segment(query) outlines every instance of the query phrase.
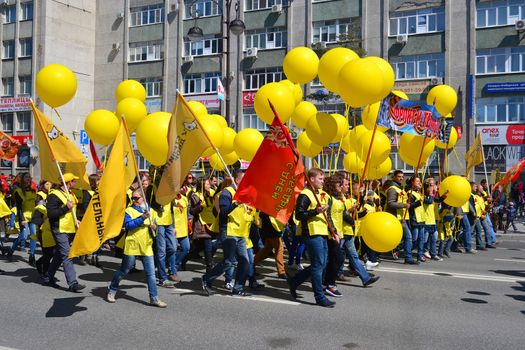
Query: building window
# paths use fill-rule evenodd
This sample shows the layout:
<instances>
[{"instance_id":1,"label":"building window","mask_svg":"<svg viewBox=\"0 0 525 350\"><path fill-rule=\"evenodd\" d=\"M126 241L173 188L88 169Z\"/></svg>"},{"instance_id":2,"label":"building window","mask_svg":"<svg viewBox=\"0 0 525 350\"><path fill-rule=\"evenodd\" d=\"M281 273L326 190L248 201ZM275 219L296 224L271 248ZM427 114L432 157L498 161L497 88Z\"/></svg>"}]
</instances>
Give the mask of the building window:
<instances>
[{"instance_id":1,"label":"building window","mask_svg":"<svg viewBox=\"0 0 525 350\"><path fill-rule=\"evenodd\" d=\"M164 4L157 4L143 7L131 8L130 11L130 25L131 27L148 25L152 24L163 23L165 14Z\"/></svg>"},{"instance_id":2,"label":"building window","mask_svg":"<svg viewBox=\"0 0 525 350\"><path fill-rule=\"evenodd\" d=\"M476 17L476 27L481 28L510 25L514 25L517 20L525 19L525 5L522 0L506 0L502 1L477 2Z\"/></svg>"},{"instance_id":3,"label":"building window","mask_svg":"<svg viewBox=\"0 0 525 350\"><path fill-rule=\"evenodd\" d=\"M20 95L31 95L32 91L31 87L32 85L32 79L31 75L27 75L29 76L21 76L19 77L20 87Z\"/></svg>"},{"instance_id":4,"label":"building window","mask_svg":"<svg viewBox=\"0 0 525 350\"><path fill-rule=\"evenodd\" d=\"M288 4L288 0L246 0L246 6L245 11L255 10L268 9L272 8L273 5L281 5L285 8Z\"/></svg>"},{"instance_id":5,"label":"building window","mask_svg":"<svg viewBox=\"0 0 525 350\"><path fill-rule=\"evenodd\" d=\"M162 95L163 85L162 78L158 77L160 78L151 78L141 79L140 82L145 88L146 92L146 96L147 98L154 97L159 97Z\"/></svg>"},{"instance_id":6,"label":"building window","mask_svg":"<svg viewBox=\"0 0 525 350\"><path fill-rule=\"evenodd\" d=\"M4 113L0 115L0 121L2 128L3 131L6 132L12 132L13 130L13 113Z\"/></svg>"},{"instance_id":7,"label":"building window","mask_svg":"<svg viewBox=\"0 0 525 350\"><path fill-rule=\"evenodd\" d=\"M31 113L29 112L18 112L17 115L17 131L20 132L28 132L30 131L31 123Z\"/></svg>"},{"instance_id":8,"label":"building window","mask_svg":"<svg viewBox=\"0 0 525 350\"><path fill-rule=\"evenodd\" d=\"M205 36L202 40L195 42L189 41L185 41L185 56L199 56L219 54L223 51L222 46L222 40L220 35L216 36Z\"/></svg>"},{"instance_id":9,"label":"building window","mask_svg":"<svg viewBox=\"0 0 525 350\"><path fill-rule=\"evenodd\" d=\"M428 55L406 56L401 56L389 59L396 76L396 80L405 80L438 77L442 77L444 74L444 54L426 54Z\"/></svg>"},{"instance_id":10,"label":"building window","mask_svg":"<svg viewBox=\"0 0 525 350\"><path fill-rule=\"evenodd\" d=\"M20 39L20 57L28 57L32 56L32 38L23 38L25 39Z\"/></svg>"},{"instance_id":11,"label":"building window","mask_svg":"<svg viewBox=\"0 0 525 350\"><path fill-rule=\"evenodd\" d=\"M33 2L26 2L21 4L21 20L32 20L33 18Z\"/></svg>"},{"instance_id":12,"label":"building window","mask_svg":"<svg viewBox=\"0 0 525 350\"><path fill-rule=\"evenodd\" d=\"M477 99L476 112L476 123L525 123L525 96L510 96L508 97L486 98L481 98Z\"/></svg>"},{"instance_id":13,"label":"building window","mask_svg":"<svg viewBox=\"0 0 525 350\"><path fill-rule=\"evenodd\" d=\"M199 0L193 1L189 0L185 0L185 19L190 19L196 17L204 17L217 16L222 14L221 8L218 2L211 0Z\"/></svg>"},{"instance_id":14,"label":"building window","mask_svg":"<svg viewBox=\"0 0 525 350\"><path fill-rule=\"evenodd\" d=\"M144 42L130 43L129 56L129 62L138 62L149 61L160 60L164 58L163 45L163 41L153 41L151 42Z\"/></svg>"},{"instance_id":15,"label":"building window","mask_svg":"<svg viewBox=\"0 0 525 350\"><path fill-rule=\"evenodd\" d=\"M3 96L10 97L14 96L14 78L10 77L11 78L4 78L2 79L3 87Z\"/></svg>"},{"instance_id":16,"label":"building window","mask_svg":"<svg viewBox=\"0 0 525 350\"><path fill-rule=\"evenodd\" d=\"M256 90L258 89L267 83L274 82L278 82L284 79L283 69L279 67L277 68L271 68L252 70L245 72L244 87L245 90Z\"/></svg>"},{"instance_id":17,"label":"building window","mask_svg":"<svg viewBox=\"0 0 525 350\"><path fill-rule=\"evenodd\" d=\"M5 59L13 59L14 57L14 53L15 49L14 44L14 40L6 40L4 41L3 42L3 53L2 58Z\"/></svg>"},{"instance_id":18,"label":"building window","mask_svg":"<svg viewBox=\"0 0 525 350\"><path fill-rule=\"evenodd\" d=\"M8 5L10 6L5 6L4 11L4 24L10 23L14 23L16 20L16 5Z\"/></svg>"},{"instance_id":19,"label":"building window","mask_svg":"<svg viewBox=\"0 0 525 350\"><path fill-rule=\"evenodd\" d=\"M212 73L196 74L189 74L184 77L184 93L189 94L195 94L206 93L217 92L217 82L221 74L217 72Z\"/></svg>"},{"instance_id":20,"label":"building window","mask_svg":"<svg viewBox=\"0 0 525 350\"><path fill-rule=\"evenodd\" d=\"M440 7L440 8L425 9L413 11L401 12L397 12L391 16L389 30L390 36L393 36L401 34L406 34L411 35L427 33L440 32L444 31L445 27L445 21L444 8Z\"/></svg>"},{"instance_id":21,"label":"building window","mask_svg":"<svg viewBox=\"0 0 525 350\"><path fill-rule=\"evenodd\" d=\"M262 132L267 131L270 127L263 121L258 117L253 109L245 109L243 112L243 128L251 128L256 129Z\"/></svg>"},{"instance_id":22,"label":"building window","mask_svg":"<svg viewBox=\"0 0 525 350\"><path fill-rule=\"evenodd\" d=\"M246 49L251 48L266 49L283 48L287 48L287 33L286 28L282 27L276 28L265 28L263 29L246 31L245 36L246 34Z\"/></svg>"},{"instance_id":23,"label":"building window","mask_svg":"<svg viewBox=\"0 0 525 350\"><path fill-rule=\"evenodd\" d=\"M313 39L312 43L324 42L329 43L335 43L339 38L340 34L346 34L350 32L352 27L351 19L347 18L348 19L340 19L327 21L323 21L313 22Z\"/></svg>"},{"instance_id":24,"label":"building window","mask_svg":"<svg viewBox=\"0 0 525 350\"><path fill-rule=\"evenodd\" d=\"M476 74L486 74L509 73L514 73L525 72L525 47L515 47L513 48L505 48L483 49L477 50L476 63Z\"/></svg>"}]
</instances>

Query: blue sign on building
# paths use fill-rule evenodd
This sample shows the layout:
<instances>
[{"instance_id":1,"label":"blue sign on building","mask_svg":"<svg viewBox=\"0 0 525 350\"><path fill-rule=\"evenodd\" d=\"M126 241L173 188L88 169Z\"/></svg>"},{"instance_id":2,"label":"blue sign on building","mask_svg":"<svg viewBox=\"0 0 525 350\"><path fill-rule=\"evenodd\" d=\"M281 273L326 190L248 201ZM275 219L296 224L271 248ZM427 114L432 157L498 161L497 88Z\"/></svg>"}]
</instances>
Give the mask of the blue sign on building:
<instances>
[{"instance_id":1,"label":"blue sign on building","mask_svg":"<svg viewBox=\"0 0 525 350\"><path fill-rule=\"evenodd\" d=\"M483 91L486 93L494 93L521 92L525 92L525 82L505 82L503 83L489 83L484 85Z\"/></svg>"},{"instance_id":2,"label":"blue sign on building","mask_svg":"<svg viewBox=\"0 0 525 350\"><path fill-rule=\"evenodd\" d=\"M89 138L85 130L81 129L83 130L80 130L80 144L83 145L88 145L89 143Z\"/></svg>"}]
</instances>

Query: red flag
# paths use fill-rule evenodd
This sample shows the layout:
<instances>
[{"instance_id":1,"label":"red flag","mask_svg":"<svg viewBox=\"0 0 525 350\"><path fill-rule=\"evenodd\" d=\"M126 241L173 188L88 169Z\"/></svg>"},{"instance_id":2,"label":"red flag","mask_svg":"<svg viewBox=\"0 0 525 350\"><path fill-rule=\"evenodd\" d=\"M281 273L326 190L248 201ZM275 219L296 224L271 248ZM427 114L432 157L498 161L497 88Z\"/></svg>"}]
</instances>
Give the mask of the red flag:
<instances>
[{"instance_id":1,"label":"red flag","mask_svg":"<svg viewBox=\"0 0 525 350\"><path fill-rule=\"evenodd\" d=\"M297 197L304 188L304 167L287 129L283 125L278 116L276 115L268 132L246 172L236 192L234 199L253 207L275 218L282 223L286 224L294 210Z\"/></svg>"},{"instance_id":2,"label":"red flag","mask_svg":"<svg viewBox=\"0 0 525 350\"><path fill-rule=\"evenodd\" d=\"M505 174L501 180L497 182L494 186L494 188L496 188L501 185L506 185L517 180L519 177L522 171L525 166L525 157L521 159L513 166Z\"/></svg>"},{"instance_id":3,"label":"red flag","mask_svg":"<svg viewBox=\"0 0 525 350\"><path fill-rule=\"evenodd\" d=\"M6 134L0 130L0 158L10 161L13 161L19 150L20 144L17 140Z\"/></svg>"}]
</instances>

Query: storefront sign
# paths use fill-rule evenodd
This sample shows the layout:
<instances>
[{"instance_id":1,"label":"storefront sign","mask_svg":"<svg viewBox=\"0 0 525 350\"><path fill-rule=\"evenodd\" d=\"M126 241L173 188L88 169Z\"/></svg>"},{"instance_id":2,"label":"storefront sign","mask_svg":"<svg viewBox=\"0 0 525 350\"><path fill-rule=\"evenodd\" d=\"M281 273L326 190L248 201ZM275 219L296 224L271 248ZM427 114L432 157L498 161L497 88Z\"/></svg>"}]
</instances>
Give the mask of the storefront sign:
<instances>
[{"instance_id":1,"label":"storefront sign","mask_svg":"<svg viewBox=\"0 0 525 350\"><path fill-rule=\"evenodd\" d=\"M514 165L522 158L525 156L525 145L518 146L496 145L483 146L485 159L487 170L487 172L498 169L502 172L504 172L508 170ZM475 167L476 172L484 172L483 164L481 164Z\"/></svg>"},{"instance_id":2,"label":"storefront sign","mask_svg":"<svg viewBox=\"0 0 525 350\"><path fill-rule=\"evenodd\" d=\"M477 126L477 133L481 133L482 143L485 145L525 145L525 125L521 124L517 124L513 125L499 125Z\"/></svg>"},{"instance_id":3,"label":"storefront sign","mask_svg":"<svg viewBox=\"0 0 525 350\"><path fill-rule=\"evenodd\" d=\"M20 97L18 98L0 98L0 112L4 113L5 112L10 112L27 111L31 110L31 108L30 99L26 97Z\"/></svg>"},{"instance_id":4,"label":"storefront sign","mask_svg":"<svg viewBox=\"0 0 525 350\"><path fill-rule=\"evenodd\" d=\"M245 107L253 107L254 103L255 96L256 92L254 91L244 91L242 95L242 106Z\"/></svg>"},{"instance_id":5,"label":"storefront sign","mask_svg":"<svg viewBox=\"0 0 525 350\"><path fill-rule=\"evenodd\" d=\"M10 136L15 139L22 145L27 145L28 141L32 143L33 137L32 135L18 135L16 136Z\"/></svg>"},{"instance_id":6,"label":"storefront sign","mask_svg":"<svg viewBox=\"0 0 525 350\"><path fill-rule=\"evenodd\" d=\"M525 82L505 82L503 83L489 83L484 86L483 91L486 93L496 93L519 92L525 92Z\"/></svg>"},{"instance_id":7,"label":"storefront sign","mask_svg":"<svg viewBox=\"0 0 525 350\"><path fill-rule=\"evenodd\" d=\"M217 96L217 94L207 94L205 95L187 95L185 96L186 100L191 101L196 101L200 102L208 109L213 108L211 109L216 109L220 108L220 101Z\"/></svg>"},{"instance_id":8,"label":"storefront sign","mask_svg":"<svg viewBox=\"0 0 525 350\"><path fill-rule=\"evenodd\" d=\"M412 81L396 81L394 85L393 90L398 90L403 92L407 94L420 94L424 92L429 86L430 81L428 80L416 80Z\"/></svg>"}]
</instances>

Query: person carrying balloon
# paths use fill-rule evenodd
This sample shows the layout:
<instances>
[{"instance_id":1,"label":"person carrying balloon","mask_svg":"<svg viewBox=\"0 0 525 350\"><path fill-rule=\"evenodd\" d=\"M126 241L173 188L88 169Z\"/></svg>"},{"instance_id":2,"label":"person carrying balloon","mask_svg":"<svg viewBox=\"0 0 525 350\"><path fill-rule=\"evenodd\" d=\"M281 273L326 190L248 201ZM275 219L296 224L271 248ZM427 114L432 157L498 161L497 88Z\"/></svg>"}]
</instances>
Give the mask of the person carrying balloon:
<instances>
[{"instance_id":1,"label":"person carrying balloon","mask_svg":"<svg viewBox=\"0 0 525 350\"><path fill-rule=\"evenodd\" d=\"M489 214L490 206L487 200L488 195L484 191L481 184L477 186L477 193L479 202L479 206L482 212L480 218L480 222L482 227L485 234L485 238L486 248L495 248L496 240L496 236L491 223Z\"/></svg>"},{"instance_id":2,"label":"person carrying balloon","mask_svg":"<svg viewBox=\"0 0 525 350\"><path fill-rule=\"evenodd\" d=\"M446 197L447 192L443 195L439 197L436 196L437 190L434 178L427 178L424 182L424 193L423 206L425 214L425 224L424 228L425 232L428 237L427 241L429 246L430 259L436 261L443 261L437 254L437 234L438 236L436 217L437 207L438 203L442 203Z\"/></svg>"},{"instance_id":3,"label":"person carrying balloon","mask_svg":"<svg viewBox=\"0 0 525 350\"><path fill-rule=\"evenodd\" d=\"M38 193L38 199L32 219L32 223L37 227L37 236L42 249L42 255L35 263L36 268L44 283L49 283L48 270L55 251L56 243L52 233L49 221L47 217L47 196L51 187L51 183L45 180L41 180L40 189L41 189Z\"/></svg>"},{"instance_id":4,"label":"person carrying balloon","mask_svg":"<svg viewBox=\"0 0 525 350\"><path fill-rule=\"evenodd\" d=\"M425 211L423 205L423 200L421 179L418 177L412 177L409 181L408 185L414 188L409 192L411 203L415 204L409 209L410 225L412 236L413 244L417 246L417 257L419 262L426 262L426 257L424 256L425 248L425 244L427 241L427 237L424 226L425 224Z\"/></svg>"},{"instance_id":5,"label":"person carrying balloon","mask_svg":"<svg viewBox=\"0 0 525 350\"><path fill-rule=\"evenodd\" d=\"M173 202L173 215L175 230L175 241L178 245L176 248L176 252L169 262L170 268L170 278L174 281L178 282L180 279L177 274L178 270L183 266L183 262L190 249L189 231L188 222L188 207L189 203L187 197L179 193Z\"/></svg>"},{"instance_id":6,"label":"person carrying balloon","mask_svg":"<svg viewBox=\"0 0 525 350\"><path fill-rule=\"evenodd\" d=\"M471 195L469 201L469 214L468 216L470 224L472 228L473 235L475 236L476 246L476 250L481 251L488 250L484 246L482 238L482 226L480 220L483 214L482 202L483 200L477 193L477 184L471 180Z\"/></svg>"},{"instance_id":7,"label":"person carrying balloon","mask_svg":"<svg viewBox=\"0 0 525 350\"><path fill-rule=\"evenodd\" d=\"M453 240L454 217L454 208L445 203L441 203L439 210L439 219L438 230L439 240L438 257L442 259L445 256L450 259L450 250Z\"/></svg>"},{"instance_id":8,"label":"person carrying balloon","mask_svg":"<svg viewBox=\"0 0 525 350\"><path fill-rule=\"evenodd\" d=\"M379 211L376 204L378 199L376 194L372 189L368 190L359 207L357 217L357 223L358 227L361 227L361 224L367 215L374 212ZM369 247L368 247L363 239L360 239L360 245L361 249L366 255L366 261L365 266L368 271L372 271L376 267L379 265L379 254ZM360 236L359 231L357 236Z\"/></svg>"}]
</instances>

